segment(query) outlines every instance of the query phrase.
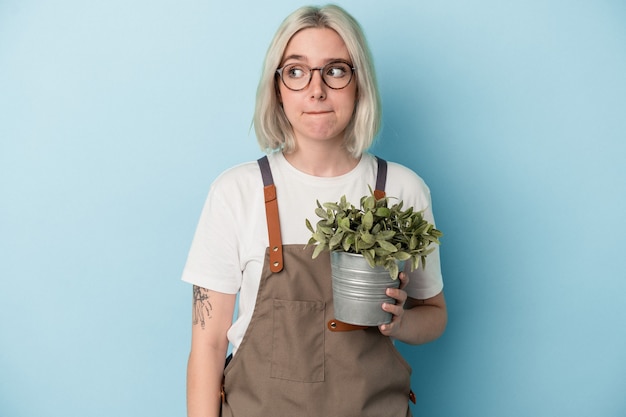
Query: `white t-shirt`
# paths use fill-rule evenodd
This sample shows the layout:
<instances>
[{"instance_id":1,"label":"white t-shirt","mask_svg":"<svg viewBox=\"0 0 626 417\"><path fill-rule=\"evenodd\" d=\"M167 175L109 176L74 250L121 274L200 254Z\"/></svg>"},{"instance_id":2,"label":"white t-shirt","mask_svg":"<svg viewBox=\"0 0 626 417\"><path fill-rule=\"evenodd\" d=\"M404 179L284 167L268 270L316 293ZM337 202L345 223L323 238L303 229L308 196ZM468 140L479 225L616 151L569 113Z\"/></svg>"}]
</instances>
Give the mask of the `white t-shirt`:
<instances>
[{"instance_id":1,"label":"white t-shirt","mask_svg":"<svg viewBox=\"0 0 626 417\"><path fill-rule=\"evenodd\" d=\"M255 303L268 240L262 179L258 163L254 161L233 167L220 175L213 183L202 212L183 273L182 280L198 286L219 292L233 294L239 292L239 305L236 318L228 333L228 339L236 351L250 322ZM368 186L374 189L377 171L377 161L372 155L364 154L356 167L348 173L337 177L317 177L296 170L280 152L268 155L270 165L277 192L282 240L282 244L307 244L311 234L305 225L305 219L309 219L313 225L320 219L315 215L316 202L338 202L343 195L354 205L358 207L361 197L370 194ZM424 218L434 224L429 189L421 178L409 169L399 164L389 162L385 191L387 196L403 199L405 209L413 206L416 211L424 210ZM428 256L425 269L420 268L410 273L410 283L405 289L410 297L424 300L440 293L443 288L438 248Z\"/></svg>"}]
</instances>

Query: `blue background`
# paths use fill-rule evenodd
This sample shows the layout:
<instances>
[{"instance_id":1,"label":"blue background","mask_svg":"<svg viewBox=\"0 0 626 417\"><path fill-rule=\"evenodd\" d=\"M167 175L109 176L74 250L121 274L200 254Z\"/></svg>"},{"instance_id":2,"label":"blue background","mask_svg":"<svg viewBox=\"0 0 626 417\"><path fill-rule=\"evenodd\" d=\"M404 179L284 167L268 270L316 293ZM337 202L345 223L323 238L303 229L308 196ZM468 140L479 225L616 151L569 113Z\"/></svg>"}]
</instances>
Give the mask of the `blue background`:
<instances>
[{"instance_id":1,"label":"blue background","mask_svg":"<svg viewBox=\"0 0 626 417\"><path fill-rule=\"evenodd\" d=\"M178 281L209 184L224 168L260 156L251 126L256 86L265 49L281 20L301 3L286 1L259 2L179 0L91 1L1 0L0 11L0 416L180 416L185 414L185 370L190 338L191 287ZM444 231L442 258L450 320L446 334L433 344L417 347L399 346L414 367L413 387L418 397L416 415L453 417L550 416L626 416L626 219L626 2L617 0L397 1L339 0L363 24L375 57L385 109L384 130L373 152L411 167L430 184L439 228Z\"/></svg>"}]
</instances>

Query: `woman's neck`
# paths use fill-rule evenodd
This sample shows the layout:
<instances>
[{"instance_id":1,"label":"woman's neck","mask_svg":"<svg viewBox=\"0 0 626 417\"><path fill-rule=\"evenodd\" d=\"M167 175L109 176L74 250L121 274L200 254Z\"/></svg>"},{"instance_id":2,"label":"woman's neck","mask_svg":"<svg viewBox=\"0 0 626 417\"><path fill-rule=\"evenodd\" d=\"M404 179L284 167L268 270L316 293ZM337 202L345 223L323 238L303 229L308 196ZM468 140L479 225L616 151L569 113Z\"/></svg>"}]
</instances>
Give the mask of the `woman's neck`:
<instances>
[{"instance_id":1,"label":"woman's neck","mask_svg":"<svg viewBox=\"0 0 626 417\"><path fill-rule=\"evenodd\" d=\"M286 160L297 169L310 175L321 177L334 177L346 174L352 170L358 165L359 159L354 157L344 148L330 150L328 149L310 149L306 150L298 149L288 154L284 154Z\"/></svg>"}]
</instances>

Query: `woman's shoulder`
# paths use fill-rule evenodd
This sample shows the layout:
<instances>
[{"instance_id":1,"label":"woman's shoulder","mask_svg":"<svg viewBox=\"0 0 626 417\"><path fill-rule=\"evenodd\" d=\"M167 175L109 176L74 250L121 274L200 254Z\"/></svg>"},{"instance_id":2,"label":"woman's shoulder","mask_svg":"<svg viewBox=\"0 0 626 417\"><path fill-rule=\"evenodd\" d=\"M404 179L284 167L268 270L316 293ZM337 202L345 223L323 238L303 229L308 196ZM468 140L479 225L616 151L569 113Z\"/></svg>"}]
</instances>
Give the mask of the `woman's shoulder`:
<instances>
[{"instance_id":1,"label":"woman's shoulder","mask_svg":"<svg viewBox=\"0 0 626 417\"><path fill-rule=\"evenodd\" d=\"M387 173L388 181L397 182L404 185L417 185L421 187L428 188L425 182L419 174L418 174L412 169L400 163L388 160L386 160L387 164ZM369 154L364 154L364 156L371 159L371 163L376 164L376 157Z\"/></svg>"},{"instance_id":2,"label":"woman's shoulder","mask_svg":"<svg viewBox=\"0 0 626 417\"><path fill-rule=\"evenodd\" d=\"M246 199L246 197L254 198L258 193L263 194L263 184L259 166L256 161L250 161L235 165L221 172L213 181L210 187L209 196L215 198L226 199L230 201L237 201L241 199Z\"/></svg>"},{"instance_id":3,"label":"woman's shoulder","mask_svg":"<svg viewBox=\"0 0 626 417\"><path fill-rule=\"evenodd\" d=\"M395 197L410 203L415 206L424 209L430 206L431 201L430 190L423 178L412 169L400 163L388 161L388 171L386 185L387 195L391 197Z\"/></svg>"},{"instance_id":4,"label":"woman's shoulder","mask_svg":"<svg viewBox=\"0 0 626 417\"><path fill-rule=\"evenodd\" d=\"M425 182L422 177L413 170L406 166L396 162L388 161L388 176L392 176L396 179L407 181L427 187Z\"/></svg>"},{"instance_id":5,"label":"woman's shoulder","mask_svg":"<svg viewBox=\"0 0 626 417\"><path fill-rule=\"evenodd\" d=\"M228 187L236 184L240 184L252 181L259 182L261 181L260 170L257 161L249 161L238 164L226 169L217 176L213 182L213 186L219 186Z\"/></svg>"}]
</instances>

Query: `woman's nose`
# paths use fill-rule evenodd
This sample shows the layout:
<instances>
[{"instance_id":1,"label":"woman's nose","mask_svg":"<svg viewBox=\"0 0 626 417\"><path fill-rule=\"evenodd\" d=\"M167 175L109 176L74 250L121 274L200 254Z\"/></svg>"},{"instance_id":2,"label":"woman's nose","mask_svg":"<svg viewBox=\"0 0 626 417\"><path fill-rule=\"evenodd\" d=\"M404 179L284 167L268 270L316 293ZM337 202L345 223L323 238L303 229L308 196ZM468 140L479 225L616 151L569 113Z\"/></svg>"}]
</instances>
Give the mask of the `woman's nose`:
<instances>
[{"instance_id":1,"label":"woman's nose","mask_svg":"<svg viewBox=\"0 0 626 417\"><path fill-rule=\"evenodd\" d=\"M322 68L316 68L311 70L311 74L310 91L312 98L321 99L325 98L326 94L326 86L322 76Z\"/></svg>"}]
</instances>

